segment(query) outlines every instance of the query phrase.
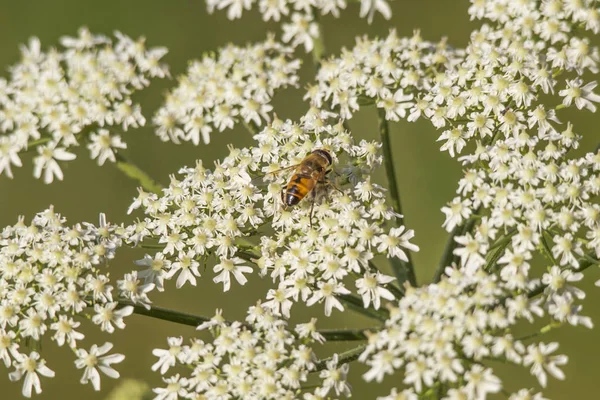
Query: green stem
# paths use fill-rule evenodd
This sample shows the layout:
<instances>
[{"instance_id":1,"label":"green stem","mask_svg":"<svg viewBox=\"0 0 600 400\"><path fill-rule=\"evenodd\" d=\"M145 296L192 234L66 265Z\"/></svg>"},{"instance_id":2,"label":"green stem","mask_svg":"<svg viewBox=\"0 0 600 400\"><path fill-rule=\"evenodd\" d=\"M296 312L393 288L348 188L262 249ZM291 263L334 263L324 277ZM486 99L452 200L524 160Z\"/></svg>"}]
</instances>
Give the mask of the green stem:
<instances>
[{"instance_id":1,"label":"green stem","mask_svg":"<svg viewBox=\"0 0 600 400\"><path fill-rule=\"evenodd\" d=\"M260 131L260 127L256 125L253 121L249 121L249 122L244 121L243 124L246 129L252 136L256 135Z\"/></svg>"},{"instance_id":2,"label":"green stem","mask_svg":"<svg viewBox=\"0 0 600 400\"><path fill-rule=\"evenodd\" d=\"M546 333L555 328L562 326L562 325L563 324L558 321L553 321L543 327L538 331L522 337L516 339L516 340L523 341L531 339L537 337Z\"/></svg>"},{"instance_id":3,"label":"green stem","mask_svg":"<svg viewBox=\"0 0 600 400\"><path fill-rule=\"evenodd\" d=\"M370 308L364 308L362 299L354 295L349 294L347 295L336 295L336 298L350 309L367 317L381 321L386 321L389 315L388 311L383 309L377 310Z\"/></svg>"},{"instance_id":4,"label":"green stem","mask_svg":"<svg viewBox=\"0 0 600 400\"><path fill-rule=\"evenodd\" d=\"M261 257L260 255L256 255L252 253L250 253L243 251L238 251L234 254L237 256L245 260L246 261L256 264L256 262L255 261Z\"/></svg>"},{"instance_id":5,"label":"green stem","mask_svg":"<svg viewBox=\"0 0 600 400\"><path fill-rule=\"evenodd\" d=\"M244 237L239 237L235 239L235 246L242 250L248 250L249 252L258 251L259 251L260 247L260 246L255 244Z\"/></svg>"},{"instance_id":6,"label":"green stem","mask_svg":"<svg viewBox=\"0 0 600 400\"><path fill-rule=\"evenodd\" d=\"M385 110L378 107L378 117L379 129L384 155L384 161L387 178L394 211L400 216L397 220L398 225L404 225L404 220L399 193L394 166L388 122L385 118ZM408 261L406 262L397 258L391 258L392 268L400 286L402 287L404 282L408 281L413 287L417 287L416 277L410 252L406 251Z\"/></svg>"},{"instance_id":7,"label":"green stem","mask_svg":"<svg viewBox=\"0 0 600 400\"><path fill-rule=\"evenodd\" d=\"M492 250L500 246L506 247L504 245L508 243L512 238L517 231L517 229L512 229L507 233L499 238L491 245L489 249Z\"/></svg>"},{"instance_id":8,"label":"green stem","mask_svg":"<svg viewBox=\"0 0 600 400\"><path fill-rule=\"evenodd\" d=\"M507 245L503 245L492 252L489 258L489 259L483 269L488 272L490 272L498 260L502 255L506 249Z\"/></svg>"},{"instance_id":9,"label":"green stem","mask_svg":"<svg viewBox=\"0 0 600 400\"><path fill-rule=\"evenodd\" d=\"M402 214L402 209L395 171L392 152L388 121L385 118L385 109L381 108L378 108L378 117L379 129L384 155L384 162L389 186L389 190L392 200L392 204L394 211L400 215L398 222L403 225L404 221L404 218Z\"/></svg>"},{"instance_id":10,"label":"green stem","mask_svg":"<svg viewBox=\"0 0 600 400\"><path fill-rule=\"evenodd\" d=\"M542 247L545 252L546 255L550 260L553 264L557 264L557 263L553 256L552 251L546 240L545 235L546 231L542 231L541 235L540 236L540 240L542 244Z\"/></svg>"},{"instance_id":11,"label":"green stem","mask_svg":"<svg viewBox=\"0 0 600 400\"><path fill-rule=\"evenodd\" d=\"M362 345L347 351L338 354L338 366L341 365L352 362L358 359L366 347L366 345ZM316 371L320 371L327 368L327 363L334 358L330 357L325 359L321 360L316 363Z\"/></svg>"},{"instance_id":12,"label":"green stem","mask_svg":"<svg viewBox=\"0 0 600 400\"><path fill-rule=\"evenodd\" d=\"M116 155L116 164L117 168L123 172L128 177L138 181L142 188L150 192L158 194L162 194L162 186L156 182L148 175L119 151Z\"/></svg>"},{"instance_id":13,"label":"green stem","mask_svg":"<svg viewBox=\"0 0 600 400\"><path fill-rule=\"evenodd\" d=\"M488 257L486 265L484 266L484 270L489 272L496 263L501 256L503 255L505 250L511 242L512 237L516 234L517 230L513 229L495 242L491 248L489 253L487 253L492 255ZM492 249L496 249L492 252L491 251Z\"/></svg>"},{"instance_id":14,"label":"green stem","mask_svg":"<svg viewBox=\"0 0 600 400\"><path fill-rule=\"evenodd\" d=\"M390 283L385 286L384 287L394 294L394 295L397 299L401 299L405 295L404 288L399 288L395 285L393 283Z\"/></svg>"},{"instance_id":15,"label":"green stem","mask_svg":"<svg viewBox=\"0 0 600 400\"><path fill-rule=\"evenodd\" d=\"M146 244L143 243L139 244L139 247L147 249L156 249L160 250L164 249L166 245L164 244Z\"/></svg>"},{"instance_id":16,"label":"green stem","mask_svg":"<svg viewBox=\"0 0 600 400\"><path fill-rule=\"evenodd\" d=\"M211 318L186 313L177 311L155 306L151 306L150 309L146 309L143 305L136 304L129 300L119 300L118 302L121 307L132 306L135 314L147 316L158 319L173 322L184 325L196 327L202 323L210 321Z\"/></svg>"},{"instance_id":17,"label":"green stem","mask_svg":"<svg viewBox=\"0 0 600 400\"><path fill-rule=\"evenodd\" d=\"M38 146L44 144L48 142L53 139L50 137L44 137L30 142L28 142L26 151L28 151L32 150Z\"/></svg>"},{"instance_id":18,"label":"green stem","mask_svg":"<svg viewBox=\"0 0 600 400\"><path fill-rule=\"evenodd\" d=\"M331 329L317 330L327 341L360 341L368 339L364 329L352 329L344 330Z\"/></svg>"},{"instance_id":19,"label":"green stem","mask_svg":"<svg viewBox=\"0 0 600 400\"><path fill-rule=\"evenodd\" d=\"M143 305L136 304L129 300L118 300L120 308L127 306L133 306L135 314L147 316L162 320L195 327L212 319L208 317L195 315L165 308L154 306L147 310ZM357 341L368 340L365 333L366 329L326 329L317 331L328 341ZM232 324L229 320L224 322L228 325Z\"/></svg>"}]
</instances>

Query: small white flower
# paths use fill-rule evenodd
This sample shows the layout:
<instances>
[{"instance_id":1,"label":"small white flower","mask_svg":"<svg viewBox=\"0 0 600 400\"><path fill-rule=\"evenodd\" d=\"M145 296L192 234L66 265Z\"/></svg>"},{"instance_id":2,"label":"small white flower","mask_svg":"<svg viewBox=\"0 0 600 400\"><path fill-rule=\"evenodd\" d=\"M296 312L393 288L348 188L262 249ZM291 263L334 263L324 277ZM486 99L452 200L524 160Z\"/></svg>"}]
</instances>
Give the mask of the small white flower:
<instances>
[{"instance_id":1,"label":"small white flower","mask_svg":"<svg viewBox=\"0 0 600 400\"><path fill-rule=\"evenodd\" d=\"M251 267L244 265L245 261L237 256L231 259L223 258L220 259L220 263L214 266L213 271L219 274L213 278L214 283L223 282L223 290L228 291L231 286L231 274L241 286L247 282L247 278L244 275L244 273L250 273L254 270Z\"/></svg>"},{"instance_id":2,"label":"small white flower","mask_svg":"<svg viewBox=\"0 0 600 400\"><path fill-rule=\"evenodd\" d=\"M98 165L103 165L107 159L112 162L116 162L115 153L115 149L123 149L127 148L126 144L121 140L120 136L116 135L111 136L109 131L105 129L100 129L97 134L93 132L90 136L91 143L87 145L89 150L90 150L92 159L97 159Z\"/></svg>"},{"instance_id":3,"label":"small white flower","mask_svg":"<svg viewBox=\"0 0 600 400\"><path fill-rule=\"evenodd\" d=\"M57 342L58 345L61 346L66 342L69 347L73 348L77 347L76 340L82 340L85 336L81 333L76 331L75 328L78 328L81 324L80 322L76 322L71 318L64 315L60 315L58 321L54 323L50 326L51 329L57 331L53 337Z\"/></svg>"},{"instance_id":4,"label":"small white flower","mask_svg":"<svg viewBox=\"0 0 600 400\"><path fill-rule=\"evenodd\" d=\"M414 236L414 230L408 230L403 226L390 229L389 234L383 234L373 239L373 243L376 245L379 252L387 252L389 257L396 257L408 263L408 258L405 252L402 248L413 251L419 251L419 247L409 242Z\"/></svg>"},{"instance_id":5,"label":"small white flower","mask_svg":"<svg viewBox=\"0 0 600 400\"><path fill-rule=\"evenodd\" d=\"M76 352L78 358L75 362L75 366L79 369L85 368L84 373L80 381L83 384L90 382L96 391L100 391L100 375L99 370L110 378L116 379L120 377L119 372L112 368L111 364L121 363L126 357L121 354L104 355L112 349L113 344L108 342L101 346L93 345L91 346L89 353L83 349L77 349Z\"/></svg>"},{"instance_id":6,"label":"small white flower","mask_svg":"<svg viewBox=\"0 0 600 400\"><path fill-rule=\"evenodd\" d=\"M32 389L38 394L42 392L40 379L38 374L51 378L55 376L55 373L45 365L45 360L41 359L39 353L32 351L29 356L24 354L16 353L13 355L15 359L13 363L16 370L9 374L9 379L14 382L19 380L24 376L25 376L23 384L22 393L24 397L31 397Z\"/></svg>"},{"instance_id":7,"label":"small white flower","mask_svg":"<svg viewBox=\"0 0 600 400\"><path fill-rule=\"evenodd\" d=\"M114 310L118 306L118 302L112 302L104 305L96 304L94 306L95 315L92 318L92 322L97 325L100 325L102 331L105 331L109 333L113 333L115 329L114 330L113 324L120 329L125 329L125 324L123 318L132 314L135 309L131 306L127 306Z\"/></svg>"},{"instance_id":8,"label":"small white flower","mask_svg":"<svg viewBox=\"0 0 600 400\"><path fill-rule=\"evenodd\" d=\"M387 1L383 0L361 0L360 18L367 16L368 24L372 23L375 12L381 13L383 17L388 21L391 17L391 9Z\"/></svg>"},{"instance_id":9,"label":"small white flower","mask_svg":"<svg viewBox=\"0 0 600 400\"><path fill-rule=\"evenodd\" d=\"M333 307L340 311L344 311L344 308L342 304L336 297L336 295L344 294L348 294L352 293L340 283L328 282L319 282L318 284L319 288L307 302L306 304L310 306L325 299L325 315L330 317Z\"/></svg>"},{"instance_id":10,"label":"small white flower","mask_svg":"<svg viewBox=\"0 0 600 400\"><path fill-rule=\"evenodd\" d=\"M178 358L182 356L182 346L181 346L183 339L182 337L168 337L169 350L159 349L154 349L152 353L160 359L156 363L152 365L152 370L155 371L159 369L161 374L163 375L167 372L169 368L175 366Z\"/></svg>"},{"instance_id":11,"label":"small white flower","mask_svg":"<svg viewBox=\"0 0 600 400\"><path fill-rule=\"evenodd\" d=\"M573 253L577 248L572 235L568 233L563 236L555 235L553 239L555 244L552 248L552 255L556 258L561 257L559 261L560 265L570 265L576 267L574 268L579 268L579 263L574 254Z\"/></svg>"},{"instance_id":12,"label":"small white flower","mask_svg":"<svg viewBox=\"0 0 600 400\"><path fill-rule=\"evenodd\" d=\"M596 106L593 104L600 102L600 96L593 92L593 89L597 86L597 82L591 82L582 87L583 82L580 78L572 80L567 80L567 85L566 89L559 91L559 95L564 96L563 103L566 106L570 106L574 100L577 109L587 108L591 112L596 112Z\"/></svg>"},{"instance_id":13,"label":"small white flower","mask_svg":"<svg viewBox=\"0 0 600 400\"><path fill-rule=\"evenodd\" d=\"M568 358L566 355L559 355L551 356L550 354L557 350L559 346L556 342L547 344L541 343L528 346L526 355L523 360L523 364L527 366L531 365L531 374L535 376L542 387L546 387L547 381L547 372L557 379L564 380L565 376L559 366L567 364Z\"/></svg>"},{"instance_id":14,"label":"small white flower","mask_svg":"<svg viewBox=\"0 0 600 400\"><path fill-rule=\"evenodd\" d=\"M21 149L15 141L7 137L2 137L0 140L0 173L1 175L4 171L9 178L13 178L11 167L12 164L17 167L21 167L22 163L20 158L18 154Z\"/></svg>"},{"instance_id":15,"label":"small white flower","mask_svg":"<svg viewBox=\"0 0 600 400\"><path fill-rule=\"evenodd\" d=\"M283 23L283 33L282 40L287 43L291 42L292 46L295 47L303 45L306 52L312 51L314 44L314 39L320 36L318 25L313 20L311 16L295 12L292 15L292 23Z\"/></svg>"},{"instance_id":16,"label":"small white flower","mask_svg":"<svg viewBox=\"0 0 600 400\"><path fill-rule=\"evenodd\" d=\"M424 383L427 388L433 385L435 374L433 362L430 358L426 358L420 355L417 359L406 364L406 373L403 382L407 384L412 384L417 392L422 392Z\"/></svg>"},{"instance_id":17,"label":"small white flower","mask_svg":"<svg viewBox=\"0 0 600 400\"><path fill-rule=\"evenodd\" d=\"M381 304L381 298L391 301L396 297L387 289L381 286L388 284L396 279L393 277L384 275L379 272L375 274L366 272L363 276L363 278L357 280L356 285L358 289L358 294L362 296L364 307L368 308L372 300L375 309L379 309Z\"/></svg>"},{"instance_id":18,"label":"small white flower","mask_svg":"<svg viewBox=\"0 0 600 400\"><path fill-rule=\"evenodd\" d=\"M170 265L170 269L165 274L165 278L170 279L179 272L175 287L180 288L188 282L193 286L196 286L196 277L200 277L200 273L198 269L200 265L198 261L195 259L196 255L192 250L186 252L180 251L175 261Z\"/></svg>"},{"instance_id":19,"label":"small white flower","mask_svg":"<svg viewBox=\"0 0 600 400\"><path fill-rule=\"evenodd\" d=\"M469 398L477 400L485 400L488 393L498 393L502 388L501 380L494 375L493 376L491 368L484 369L484 367L478 364L474 364L470 370L465 373L465 378L467 383L466 390L469 394Z\"/></svg>"},{"instance_id":20,"label":"small white flower","mask_svg":"<svg viewBox=\"0 0 600 400\"><path fill-rule=\"evenodd\" d=\"M63 148L56 148L51 145L47 146L42 146L38 147L39 156L34 159L35 168L34 169L34 177L39 178L42 176L42 172L44 171L44 183L48 184L53 182L55 176L58 180L63 180L63 174L61 169L56 160L63 161L70 161L75 159L76 155L68 152Z\"/></svg>"},{"instance_id":21,"label":"small white flower","mask_svg":"<svg viewBox=\"0 0 600 400\"><path fill-rule=\"evenodd\" d=\"M338 354L334 354L331 360L326 363L327 368L320 372L319 377L323 379L322 388L318 392L319 396L325 397L333 389L337 397L341 394L347 397L350 395L350 387L346 381L346 379L349 369L348 363L338 366Z\"/></svg>"},{"instance_id":22,"label":"small white flower","mask_svg":"<svg viewBox=\"0 0 600 400\"><path fill-rule=\"evenodd\" d=\"M398 350L392 351L384 350L379 352L369 359L368 363L371 368L362 377L368 382L375 380L381 383L386 374L393 374L395 370L401 368L404 363L403 359L401 358Z\"/></svg>"}]
</instances>

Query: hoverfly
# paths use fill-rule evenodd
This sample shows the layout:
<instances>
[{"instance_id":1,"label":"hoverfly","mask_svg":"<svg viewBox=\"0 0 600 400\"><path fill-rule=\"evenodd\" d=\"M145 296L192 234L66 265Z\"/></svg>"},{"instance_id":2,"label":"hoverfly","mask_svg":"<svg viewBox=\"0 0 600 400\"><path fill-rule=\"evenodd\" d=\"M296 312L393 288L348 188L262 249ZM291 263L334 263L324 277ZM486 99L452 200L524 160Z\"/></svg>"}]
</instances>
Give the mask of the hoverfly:
<instances>
[{"instance_id":1,"label":"hoverfly","mask_svg":"<svg viewBox=\"0 0 600 400\"><path fill-rule=\"evenodd\" d=\"M330 152L325 149L315 149L299 163L272 173L277 173L284 170L295 168L294 173L282 191L281 197L284 207L292 207L296 205L310 193L312 193L312 201L310 213L310 222L312 227L312 216L316 194L315 187L320 184L328 184L336 187L324 178L331 171L332 159Z\"/></svg>"}]
</instances>

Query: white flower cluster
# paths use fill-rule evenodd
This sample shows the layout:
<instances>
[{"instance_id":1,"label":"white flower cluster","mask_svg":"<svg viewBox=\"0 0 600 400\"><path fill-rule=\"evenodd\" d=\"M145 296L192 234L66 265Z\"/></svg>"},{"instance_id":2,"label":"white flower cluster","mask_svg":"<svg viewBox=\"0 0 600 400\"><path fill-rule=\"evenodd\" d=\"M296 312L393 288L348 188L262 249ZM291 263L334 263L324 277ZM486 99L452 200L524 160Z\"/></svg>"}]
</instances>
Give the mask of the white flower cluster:
<instances>
[{"instance_id":1,"label":"white flower cluster","mask_svg":"<svg viewBox=\"0 0 600 400\"><path fill-rule=\"evenodd\" d=\"M272 109L270 103L276 90L297 84L298 79L297 72L300 67L300 60L291 59L292 48L281 45L271 35L266 41L244 47L229 45L219 50L217 55L207 55L200 61L191 61L187 74L179 78L179 85L168 94L164 106L159 109L153 119L154 123L158 126L157 135L164 141L170 140L178 144L181 140L190 141L197 146L202 138L204 144L209 144L211 132L233 128L234 124L240 120L255 127L263 126L263 121L269 121L269 113Z\"/></svg>"},{"instance_id":2,"label":"white flower cluster","mask_svg":"<svg viewBox=\"0 0 600 400\"><path fill-rule=\"evenodd\" d=\"M599 17L594 2L575 2L545 1L540 8L535 1L504 0L499 1L475 1L471 10L472 16L484 16L498 22L497 26L486 25L473 33L469 47L464 51L447 51L444 46L423 43L417 35L410 39L397 39L393 32L386 40L360 40L354 49L324 63L318 77L318 84L310 88L306 96L314 106L329 108L348 118L371 98L384 113L387 120L427 118L438 128L446 129L438 139L444 142L441 148L453 156L467 149L472 153L459 158L467 168L457 190L459 195L442 210L447 217L443 227L450 231L461 229L456 237L458 248L453 252L463 267L473 271L484 267L488 271L499 271L503 280L514 288L522 290L528 287L530 262L535 251L544 255L552 268L543 277L548 282L558 282L546 290L546 308L555 320L590 325L589 320L578 318L576 300L583 298L584 292L564 290L565 282L580 280L582 275L570 272L586 257L600 257L600 207L596 200L600 192L600 151L577 158L568 158L567 153L578 146L579 138L573 131L571 124L559 129L558 109L573 105L593 111L600 97L593 92L596 82L584 84L581 77L585 71L598 72L598 49L586 38L567 28L587 22L584 27L596 33L598 29L593 19ZM562 97L562 106L550 108L538 102L538 96L556 92ZM560 36L545 36L544 29L559 28ZM473 233L464 230L471 217L475 226ZM560 76L572 76L563 81L564 89L560 90L559 81Z\"/></svg>"},{"instance_id":3,"label":"white flower cluster","mask_svg":"<svg viewBox=\"0 0 600 400\"><path fill-rule=\"evenodd\" d=\"M81 323L73 317L91 315L91 320L103 331L112 333L116 327L123 329L125 325L122 319L132 313L133 307L117 308L118 303L114 301L108 275L100 271L100 266L113 257L116 249L121 246L124 230L118 226L107 224L102 214L99 228L87 223L65 226L66 220L51 208L36 215L28 226L21 217L16 225L3 228L0 237L0 358L6 368L15 367L9 376L13 382L24 377L23 396L30 397L32 391L42 392L38 374L53 378L54 372L49 369L36 351L26 353L28 344L41 342L44 336L49 336L59 346L65 345L73 349L78 358L75 362L77 369L86 368L81 383L91 382L97 391L100 387L100 378L96 366L112 379L120 376L109 364L120 362L124 357L118 354L101 357L112 348L112 344L107 343L100 347L93 345L89 353L78 345L85 336L79 331Z\"/></svg>"},{"instance_id":4,"label":"white flower cluster","mask_svg":"<svg viewBox=\"0 0 600 400\"><path fill-rule=\"evenodd\" d=\"M320 16L330 14L337 18L342 10L347 7L347 0L233 0L206 0L209 13L227 8L227 18L233 20L241 17L244 10L250 10L257 2L264 21L272 20L278 22L282 19L283 39L286 43L290 42L294 48L302 44L307 52L312 51L316 40L320 38L321 33L317 21ZM361 0L360 16L368 18L370 24L376 12L381 13L385 19L391 19L391 8L386 0Z\"/></svg>"},{"instance_id":5,"label":"white flower cluster","mask_svg":"<svg viewBox=\"0 0 600 400\"><path fill-rule=\"evenodd\" d=\"M432 89L426 114L443 116L432 123L439 127L449 127L440 138L444 143L441 150L460 153L470 141L472 153L459 158L466 167L464 178L459 181L458 196L442 210L446 216L444 227L450 231L472 218L476 219L473 232L464 232L455 238L460 246L454 252L465 268L499 272L502 280L512 288L522 290L527 286L531 260L535 251L543 255L551 266L541 279L547 286L543 305L555 321L591 326L589 319L579 317L576 302L586 296L581 290L567 290L567 282L582 280L582 274L573 272L587 259L600 258L600 207L596 199L600 193L600 150L580 157L569 156L569 151L578 148L580 139L569 122L561 128L556 111L574 104L579 109L586 108L593 112L600 97L592 92L596 82L584 84L581 77L586 71L597 72L600 59L597 47L592 46L588 38L576 36L586 30L577 31L570 28L590 20L589 15L598 15L595 3L547 1L540 8L533 2L498 1L474 3L470 10L472 16L483 16L498 22L496 26L485 25L474 33L463 64L446 74L446 78ZM549 107L539 102L541 94L556 93L563 98L560 107ZM586 23L585 28L598 33L597 23Z\"/></svg>"},{"instance_id":6,"label":"white flower cluster","mask_svg":"<svg viewBox=\"0 0 600 400\"><path fill-rule=\"evenodd\" d=\"M324 60L317 74L317 83L311 86L304 97L315 107L335 110L343 119L350 119L361 105L376 103L377 107L385 110L386 120L397 121L408 114L408 121L414 121L420 117L427 105L421 98L435 85L437 77L463 60L464 51L450 48L445 41L434 43L424 41L417 30L411 38L399 38L394 30L383 40L370 40L366 38L358 38L355 47L350 50L343 48L340 57Z\"/></svg>"},{"instance_id":7,"label":"white flower cluster","mask_svg":"<svg viewBox=\"0 0 600 400\"><path fill-rule=\"evenodd\" d=\"M300 392L305 391L303 398L307 400L325 399L329 396L349 395L350 391L346 380L349 364L338 365L338 356L334 355L328 362L318 362L312 348L308 345L324 341L315 330L315 319L309 323L296 325L295 332L288 330L286 322L268 310L258 305L249 309L245 325L239 322L225 323L219 309L210 322L200 325L199 330L210 328L215 339L208 343L198 339L192 339L189 345L183 345L182 337L168 337L169 349L155 349L152 353L160 359L151 367L154 371L159 370L163 376L172 368L187 367L186 375L175 374L163 379L167 387L152 389L156 394L155 400L168 400L205 398L210 399L265 399L290 400L300 398ZM318 385L309 391L301 386L307 382L309 373L318 373L321 379Z\"/></svg>"},{"instance_id":8,"label":"white flower cluster","mask_svg":"<svg viewBox=\"0 0 600 400\"><path fill-rule=\"evenodd\" d=\"M567 356L554 354L559 343L533 343L528 345L510 334L510 328L523 318L532 321L534 316L541 316L543 311L525 295L512 296L513 289L496 276L480 271L469 274L453 268L439 284L431 284L417 289L409 288L396 307L391 308L391 314L384 329L370 335L369 343L359 359L371 368L362 376L368 381L380 381L387 375L403 368L404 372L403 383L410 387L402 392L403 398L415 400L431 390L435 390L436 398L445 400L464 399L486 399L488 394L497 393L502 389L502 383L483 362L489 360L499 360L529 368L532 375L536 376L542 386L546 387L547 373L559 379L565 379L560 367L567 362ZM510 398L521 399L530 399L528 390L523 390ZM396 399L398 394L395 388L391 395L379 399L386 400Z\"/></svg>"},{"instance_id":9,"label":"white flower cluster","mask_svg":"<svg viewBox=\"0 0 600 400\"><path fill-rule=\"evenodd\" d=\"M232 148L229 156L215 165L215 171L209 171L199 162L196 167L182 169L183 177L180 181L174 177L162 197L142 191L129 210L141 207L147 216L129 229L132 242L151 239L165 246L161 251L138 262L148 269L138 274L162 291L164 279L177 278L177 288L189 283L195 285L201 267L214 259L214 281L223 283L225 292L230 289L232 278L243 285L247 280L244 274L252 272L252 264L257 265L263 275L270 273L272 278L280 283L278 289L269 291L265 306L287 317L293 302L302 301L309 305L324 302L327 316L333 308L344 309L337 296L351 293L343 279L352 277L366 307L372 302L378 309L382 298L392 300L395 296L385 287L394 279L379 273L369 262L377 254L408 260L405 251L419 249L410 241L414 231L394 226L396 217L385 202L383 190L370 181L370 174L380 161L377 144L364 141L356 145L341 124L333 126L326 123L330 114L311 111L298 123L276 120L254 137L258 142L255 147L240 149ZM311 194L294 209L282 208L281 193L293 171L271 173L299 163L312 151L319 148L328 148L333 158L333 169L328 182L317 184L315 199ZM270 225L276 232L268 236L264 230ZM260 243L252 242L254 236L260 229Z\"/></svg>"},{"instance_id":10,"label":"white flower cluster","mask_svg":"<svg viewBox=\"0 0 600 400\"><path fill-rule=\"evenodd\" d=\"M146 123L139 106L132 103L131 94L149 85L149 79L153 77L164 77L168 70L158 62L167 51L163 48L145 49L143 38L135 41L116 31L117 42L113 43L109 38L101 35L92 35L87 29L81 28L78 37L65 37L61 39L62 49L53 49L43 53L38 38L31 38L28 47L22 46L22 61L10 68L10 79L0 79L0 172L12 178L12 166L22 167L20 153L36 147L38 154L34 159L34 177L43 177L45 183L51 183L55 178L62 180L63 174L58 162L73 160L76 156L68 149L86 142L92 156L101 166L106 160L115 161L115 150L127 147L118 135L113 134L103 127L118 126L125 131L130 127L137 127Z\"/></svg>"},{"instance_id":11,"label":"white flower cluster","mask_svg":"<svg viewBox=\"0 0 600 400\"><path fill-rule=\"evenodd\" d=\"M578 158L568 157L568 152L578 147L580 137L574 133L570 122L560 129L557 112L562 108L573 106L594 112L600 97L594 93L596 82L584 83L584 73L598 71L599 51L584 34L586 29L598 33L598 3L591 1L563 2L550 0L545 2L500 0L496 1L475 1L470 10L472 17L485 17L497 22L495 26L486 25L472 34L470 46L464 51L448 51L443 45L436 48L421 41L418 35L410 39L397 39L394 33L384 40L359 40L355 48L323 63L315 86L311 87L306 96L313 106L335 110L348 120L362 105L374 102L388 120L427 118L438 128L446 129L438 139L444 142L441 149L454 156L466 150L470 153L459 158L467 168L457 191L459 196L442 209L446 216L445 228L456 233L457 247L453 254L461 275L488 279L502 289L497 296L507 296L505 306L533 307L538 314L547 313L554 322L592 327L591 319L579 315L582 306L576 304L586 293L570 285L584 278L576 269L590 267L600 256L600 150ZM373 368L365 377L377 380L398 368L405 367L406 383L413 383L416 392L404 393L410 398L435 381L455 381L452 374L475 377L484 386L470 385L448 394L448 398L485 398L486 393L500 390L499 381L480 366L457 364L451 359L437 360L431 357L436 340L424 344L427 355L401 344L375 356L362 356ZM402 341L412 334L422 339L421 327L440 333L449 316L437 314L434 322L428 313L441 307L440 303L430 307L404 297L397 311L408 324L403 336L395 324L382 343ZM541 344L521 350L518 355L545 387L545 369L558 379L564 376L556 366L566 362L566 358L549 356L558 346ZM530 277L530 263L535 251L545 256L549 266L540 281ZM555 93L561 97L562 105L551 108L539 102L539 97ZM440 287L434 285L419 290L419 296L439 296ZM497 311L508 318L511 309L497 307L481 318L489 318ZM455 304L454 297L465 289L460 286L441 300ZM491 336L480 341L492 353L496 338ZM543 296L534 303L527 302L527 293L541 292ZM489 332L490 325L483 319L480 332ZM512 319L498 322L506 326L514 324ZM457 274L453 268L447 268L446 274ZM523 392L512 397L519 398L530 394Z\"/></svg>"}]
</instances>

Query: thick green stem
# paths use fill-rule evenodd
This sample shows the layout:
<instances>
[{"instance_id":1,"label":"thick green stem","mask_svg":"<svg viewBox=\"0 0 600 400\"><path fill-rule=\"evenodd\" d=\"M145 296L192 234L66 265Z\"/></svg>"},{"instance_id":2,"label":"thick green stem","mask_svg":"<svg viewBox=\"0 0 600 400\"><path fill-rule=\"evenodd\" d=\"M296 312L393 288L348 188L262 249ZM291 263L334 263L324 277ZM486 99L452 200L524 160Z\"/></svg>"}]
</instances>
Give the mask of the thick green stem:
<instances>
[{"instance_id":1,"label":"thick green stem","mask_svg":"<svg viewBox=\"0 0 600 400\"><path fill-rule=\"evenodd\" d=\"M195 315L178 311L155 306L151 306L148 310L143 305L136 304L129 300L118 300L119 307L132 306L135 314L147 316L158 319L188 326L196 327L201 324L212 319L208 317ZM357 341L368 340L365 333L366 329L326 329L317 331L328 341ZM225 321L226 324L231 324L231 321Z\"/></svg>"},{"instance_id":2,"label":"thick green stem","mask_svg":"<svg viewBox=\"0 0 600 400\"><path fill-rule=\"evenodd\" d=\"M150 244L143 243L139 244L139 247L147 249L154 249L161 250L165 248L167 246L164 244Z\"/></svg>"},{"instance_id":3,"label":"thick green stem","mask_svg":"<svg viewBox=\"0 0 600 400\"><path fill-rule=\"evenodd\" d=\"M358 359L366 347L366 345L362 345L347 351L338 354L338 366L341 365L352 362ZM331 357L321 360L316 363L316 371L320 371L326 369L327 369L327 362L331 361L334 357Z\"/></svg>"},{"instance_id":4,"label":"thick green stem","mask_svg":"<svg viewBox=\"0 0 600 400\"><path fill-rule=\"evenodd\" d=\"M378 117L379 129L384 155L384 161L389 188L389 190L392 200L392 204L394 211L400 215L398 222L403 225L404 221L404 218L402 214L402 209L393 160L390 135L388 122L385 117L385 109L381 108L378 108Z\"/></svg>"},{"instance_id":5,"label":"thick green stem","mask_svg":"<svg viewBox=\"0 0 600 400\"><path fill-rule=\"evenodd\" d=\"M385 110L379 107L378 112L379 129L384 155L384 162L393 208L396 213L400 215L397 220L398 225L404 225L404 218L401 205L399 189L398 188L394 166L388 122L385 117ZM414 269L410 252L406 251L408 261L404 261L397 258L391 258L391 262L394 273L401 287L406 280L415 288L417 284Z\"/></svg>"},{"instance_id":6,"label":"thick green stem","mask_svg":"<svg viewBox=\"0 0 600 400\"><path fill-rule=\"evenodd\" d=\"M162 194L162 186L154 181L152 178L137 166L120 152L116 154L116 164L117 168L123 172L127 176L139 182L143 189L150 192L158 194Z\"/></svg>"},{"instance_id":7,"label":"thick green stem","mask_svg":"<svg viewBox=\"0 0 600 400\"><path fill-rule=\"evenodd\" d=\"M135 314L147 316L158 319L173 322L184 325L196 327L202 323L210 321L211 318L186 313L155 306L152 306L148 309L141 305L133 303L132 301L126 300L119 300L118 302L121 307L128 306L133 306Z\"/></svg>"},{"instance_id":8,"label":"thick green stem","mask_svg":"<svg viewBox=\"0 0 600 400\"><path fill-rule=\"evenodd\" d=\"M330 329L317 331L328 341L360 341L368 339L364 329L350 329L346 330Z\"/></svg>"}]
</instances>

